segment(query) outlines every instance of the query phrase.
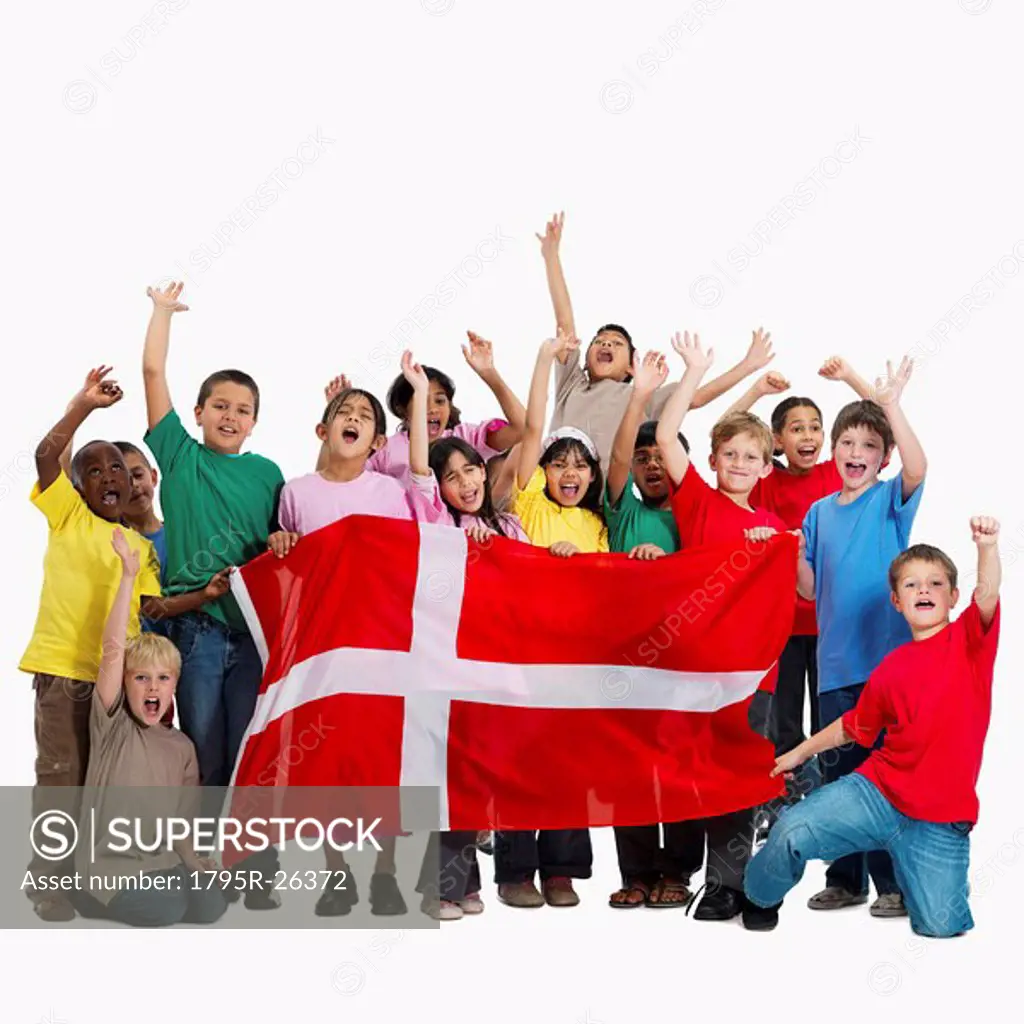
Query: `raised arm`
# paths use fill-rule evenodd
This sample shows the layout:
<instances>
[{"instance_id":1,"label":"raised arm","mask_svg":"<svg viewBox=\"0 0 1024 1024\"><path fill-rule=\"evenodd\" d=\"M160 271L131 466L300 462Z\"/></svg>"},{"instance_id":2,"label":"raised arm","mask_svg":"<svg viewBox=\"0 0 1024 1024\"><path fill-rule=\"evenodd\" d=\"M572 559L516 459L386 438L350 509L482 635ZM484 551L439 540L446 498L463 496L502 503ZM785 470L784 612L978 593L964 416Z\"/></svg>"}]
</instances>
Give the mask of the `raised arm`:
<instances>
[{"instance_id":1,"label":"raised arm","mask_svg":"<svg viewBox=\"0 0 1024 1024\"><path fill-rule=\"evenodd\" d=\"M166 366L169 343L171 317L176 312L187 311L189 307L178 301L184 284L172 282L164 289L147 287L147 295L152 299L154 306L145 339L143 357L143 373L147 412L148 427L152 429L171 411L172 405L166 374Z\"/></svg>"},{"instance_id":2,"label":"raised arm","mask_svg":"<svg viewBox=\"0 0 1024 1024\"><path fill-rule=\"evenodd\" d=\"M759 399L768 395L778 395L789 389L790 385L789 381L779 373L770 371L761 375L749 389L728 409L724 415L730 415L737 412L748 412Z\"/></svg>"},{"instance_id":3,"label":"raised arm","mask_svg":"<svg viewBox=\"0 0 1024 1024\"><path fill-rule=\"evenodd\" d=\"M713 349L704 350L700 345L699 336L695 334L692 339L685 332L681 340L678 332L672 340L672 348L683 358L686 368L682 381L674 391L664 407L656 429L656 439L667 471L674 485L679 486L689 467L689 457L678 437L682 422L691 405L701 380L713 361Z\"/></svg>"},{"instance_id":4,"label":"raised arm","mask_svg":"<svg viewBox=\"0 0 1024 1024\"><path fill-rule=\"evenodd\" d=\"M908 499L923 482L927 469L927 460L921 444L910 426L902 407L902 397L912 373L913 361L905 356L894 372L891 362L887 362L887 375L876 379L873 397L884 410L891 427L902 466L902 492L904 500Z\"/></svg>"},{"instance_id":5,"label":"raised arm","mask_svg":"<svg viewBox=\"0 0 1024 1024\"><path fill-rule=\"evenodd\" d=\"M698 389L689 405L690 408L699 408L718 398L752 373L762 369L775 358L769 334L760 328L752 334L752 341L744 358L732 368Z\"/></svg>"},{"instance_id":6,"label":"raised arm","mask_svg":"<svg viewBox=\"0 0 1024 1024\"><path fill-rule=\"evenodd\" d=\"M112 545L122 565L121 579L105 625L102 640L102 655L96 683L96 690L105 709L109 711L118 699L123 682L125 647L135 580L140 568L140 557L138 552L131 549L122 530L116 527L112 536Z\"/></svg>"},{"instance_id":7,"label":"raised arm","mask_svg":"<svg viewBox=\"0 0 1024 1024\"><path fill-rule=\"evenodd\" d=\"M501 376L493 363L493 344L471 331L467 331L469 345L463 345L462 350L467 363L490 389L497 400L508 425L488 435L487 444L496 451L502 451L521 441L525 427L526 411L521 402Z\"/></svg>"},{"instance_id":8,"label":"raised arm","mask_svg":"<svg viewBox=\"0 0 1024 1024\"><path fill-rule=\"evenodd\" d=\"M423 368L413 360L412 352L405 350L401 358L401 372L414 390L406 412L409 431L409 465L411 473L417 476L429 476L431 472L429 464L429 443L427 423L427 404L429 392L429 381Z\"/></svg>"},{"instance_id":9,"label":"raised arm","mask_svg":"<svg viewBox=\"0 0 1024 1024\"><path fill-rule=\"evenodd\" d=\"M40 490L45 491L57 478L63 468L70 477L71 454L70 449L74 434L90 413L95 409L109 407L120 400L123 394L116 381L105 379L111 368L102 366L88 373L85 386L71 399L64 415L39 442L35 451L35 460Z\"/></svg>"},{"instance_id":10,"label":"raised arm","mask_svg":"<svg viewBox=\"0 0 1024 1024\"><path fill-rule=\"evenodd\" d=\"M553 215L547 225L543 235L537 233L545 265L548 287L556 318L556 329L571 337L576 337L574 315L560 259L560 243L564 220L564 212ZM570 354L570 350L560 354L559 361L564 364Z\"/></svg>"},{"instance_id":11,"label":"raised arm","mask_svg":"<svg viewBox=\"0 0 1024 1024\"><path fill-rule=\"evenodd\" d=\"M994 518L985 516L972 517L970 522L973 540L977 547L978 554L977 571L977 581L974 593L974 599L979 609L983 626L987 628L991 624L998 603L1002 572L998 546L998 540L1000 525Z\"/></svg>"},{"instance_id":12,"label":"raised arm","mask_svg":"<svg viewBox=\"0 0 1024 1024\"><path fill-rule=\"evenodd\" d=\"M630 474L638 429L645 418L645 409L652 395L664 383L668 373L668 367L663 354L654 351L645 353L642 362L638 354L634 354L632 370L632 389L629 402L614 437L607 478L607 489L610 502L615 506L623 494Z\"/></svg>"},{"instance_id":13,"label":"raised arm","mask_svg":"<svg viewBox=\"0 0 1024 1024\"><path fill-rule=\"evenodd\" d=\"M556 338L546 340L540 347L532 378L526 413L526 423L523 438L520 443L516 467L516 482L520 489L525 488L539 464L545 424L548 386L553 360L579 347L579 341L560 330Z\"/></svg>"},{"instance_id":14,"label":"raised arm","mask_svg":"<svg viewBox=\"0 0 1024 1024\"><path fill-rule=\"evenodd\" d=\"M873 392L869 383L857 373L849 363L839 356L831 356L824 363L818 372L821 377L828 380L845 382L862 399L869 399L873 397Z\"/></svg>"}]
</instances>

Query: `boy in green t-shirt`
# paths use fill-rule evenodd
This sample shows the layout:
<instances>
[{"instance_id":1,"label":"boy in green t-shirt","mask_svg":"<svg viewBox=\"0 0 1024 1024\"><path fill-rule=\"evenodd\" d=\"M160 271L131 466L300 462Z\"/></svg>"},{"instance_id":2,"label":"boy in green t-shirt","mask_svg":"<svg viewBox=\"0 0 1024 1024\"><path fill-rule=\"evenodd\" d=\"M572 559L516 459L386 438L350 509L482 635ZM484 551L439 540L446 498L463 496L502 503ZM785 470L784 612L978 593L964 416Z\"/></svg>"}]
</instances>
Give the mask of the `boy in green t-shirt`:
<instances>
[{"instance_id":1,"label":"boy in green t-shirt","mask_svg":"<svg viewBox=\"0 0 1024 1024\"><path fill-rule=\"evenodd\" d=\"M163 475L161 499L166 535L165 595L173 595L203 588L219 570L242 565L266 550L268 535L276 529L276 509L283 478L275 462L240 450L255 426L259 411L259 390L252 377L238 370L221 370L203 381L194 411L196 425L202 429L202 444L191 438L172 405L166 374L171 317L189 308L179 301L183 285L171 283L166 289L147 289L154 306L144 345L143 366L148 422L145 439ZM183 655L177 694L181 728L196 747L201 781L205 787L227 787L258 696L263 664L234 597L229 592L197 609L168 621L168 635ZM269 887L246 892L246 905L254 909L271 908L279 902Z\"/></svg>"},{"instance_id":2,"label":"boy in green t-shirt","mask_svg":"<svg viewBox=\"0 0 1024 1024\"><path fill-rule=\"evenodd\" d=\"M668 370L663 356L650 351L641 361L635 356L632 372L634 388L613 442L604 501L605 518L608 526L610 550L641 559L654 559L678 551L681 545L670 505L669 481L655 437L656 421L641 422L653 393L664 384ZM613 908L685 906L690 898L688 887L691 874L703 866L704 830L700 823L683 821L663 824L664 843L660 837L658 824L614 828L622 886L608 901ZM686 440L680 435L681 442L689 451ZM634 493L634 482L641 495Z\"/></svg>"}]
</instances>

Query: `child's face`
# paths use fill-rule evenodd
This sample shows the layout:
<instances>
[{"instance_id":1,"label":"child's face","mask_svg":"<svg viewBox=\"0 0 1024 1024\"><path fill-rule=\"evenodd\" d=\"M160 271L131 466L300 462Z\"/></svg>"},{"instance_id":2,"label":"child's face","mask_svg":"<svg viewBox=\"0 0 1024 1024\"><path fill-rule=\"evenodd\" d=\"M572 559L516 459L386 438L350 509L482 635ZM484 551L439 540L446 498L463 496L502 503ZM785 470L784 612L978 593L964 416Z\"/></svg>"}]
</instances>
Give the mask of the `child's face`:
<instances>
[{"instance_id":1,"label":"child's face","mask_svg":"<svg viewBox=\"0 0 1024 1024\"><path fill-rule=\"evenodd\" d=\"M875 483L886 455L881 436L865 424L845 429L837 439L834 451L836 465L843 482L843 489L847 494L861 492Z\"/></svg>"},{"instance_id":2,"label":"child's face","mask_svg":"<svg viewBox=\"0 0 1024 1024\"><path fill-rule=\"evenodd\" d=\"M544 467L548 493L555 502L564 507L577 507L585 497L593 478L593 473L585 458L577 452L571 450L562 453Z\"/></svg>"},{"instance_id":3,"label":"child's face","mask_svg":"<svg viewBox=\"0 0 1024 1024\"><path fill-rule=\"evenodd\" d=\"M787 412L782 431L774 435L776 446L781 448L787 464L790 468L800 471L809 471L816 464L824 442L823 427L818 413L813 407L797 406Z\"/></svg>"},{"instance_id":4,"label":"child's face","mask_svg":"<svg viewBox=\"0 0 1024 1024\"><path fill-rule=\"evenodd\" d=\"M112 522L120 521L126 510L131 492L131 483L123 456L115 445L105 442L99 442L90 445L80 453L79 480L79 491L88 506L97 516Z\"/></svg>"},{"instance_id":5,"label":"child's face","mask_svg":"<svg viewBox=\"0 0 1024 1024\"><path fill-rule=\"evenodd\" d=\"M657 505L665 501L669 494L669 480L664 468L660 449L655 445L635 449L632 462L633 477L641 493L648 502Z\"/></svg>"},{"instance_id":6,"label":"child's face","mask_svg":"<svg viewBox=\"0 0 1024 1024\"><path fill-rule=\"evenodd\" d=\"M151 468L143 457L129 451L123 457L130 478L131 488L129 500L123 513L127 519L142 519L150 513L158 477L157 471Z\"/></svg>"},{"instance_id":7,"label":"child's face","mask_svg":"<svg viewBox=\"0 0 1024 1024\"><path fill-rule=\"evenodd\" d=\"M427 408L427 420L428 438L431 443L441 437L448 424L451 414L451 402L442 386L437 381L430 381Z\"/></svg>"},{"instance_id":8,"label":"child's face","mask_svg":"<svg viewBox=\"0 0 1024 1024\"><path fill-rule=\"evenodd\" d=\"M716 452L711 455L709 460L711 468L716 472L719 490L736 497L747 498L759 480L771 473L771 464L765 458L764 449L756 437L743 431L728 440L720 443Z\"/></svg>"},{"instance_id":9,"label":"child's face","mask_svg":"<svg viewBox=\"0 0 1024 1024\"><path fill-rule=\"evenodd\" d=\"M951 587L948 575L942 565L914 558L902 567L895 591L891 596L892 604L904 617L914 633L947 623L951 611L957 602L960 593Z\"/></svg>"},{"instance_id":10,"label":"child's face","mask_svg":"<svg viewBox=\"0 0 1024 1024\"><path fill-rule=\"evenodd\" d=\"M439 485L443 499L450 505L462 513L474 515L478 513L484 502L486 491L486 467L469 462L461 452L456 451L452 453L444 468Z\"/></svg>"},{"instance_id":11,"label":"child's face","mask_svg":"<svg viewBox=\"0 0 1024 1024\"><path fill-rule=\"evenodd\" d=\"M137 665L126 669L124 676L125 697L131 712L136 720L147 726L159 725L173 698L178 676L171 669L157 663Z\"/></svg>"},{"instance_id":12,"label":"child's face","mask_svg":"<svg viewBox=\"0 0 1024 1024\"><path fill-rule=\"evenodd\" d=\"M321 423L317 428L317 435L327 443L331 456L341 459L366 459L386 440L376 432L376 417L372 404L365 395L354 393L347 397L338 409L334 418L326 427Z\"/></svg>"},{"instance_id":13,"label":"child's face","mask_svg":"<svg viewBox=\"0 0 1024 1024\"><path fill-rule=\"evenodd\" d=\"M196 424L202 428L204 444L213 451L223 454L238 454L245 441L251 434L256 422L254 396L248 387L227 381L221 381L214 386L204 405L195 408Z\"/></svg>"},{"instance_id":14,"label":"child's face","mask_svg":"<svg viewBox=\"0 0 1024 1024\"><path fill-rule=\"evenodd\" d=\"M622 381L629 375L630 369L629 344L619 332L605 331L597 335L588 348L586 361L588 373L592 380L607 379Z\"/></svg>"}]
</instances>

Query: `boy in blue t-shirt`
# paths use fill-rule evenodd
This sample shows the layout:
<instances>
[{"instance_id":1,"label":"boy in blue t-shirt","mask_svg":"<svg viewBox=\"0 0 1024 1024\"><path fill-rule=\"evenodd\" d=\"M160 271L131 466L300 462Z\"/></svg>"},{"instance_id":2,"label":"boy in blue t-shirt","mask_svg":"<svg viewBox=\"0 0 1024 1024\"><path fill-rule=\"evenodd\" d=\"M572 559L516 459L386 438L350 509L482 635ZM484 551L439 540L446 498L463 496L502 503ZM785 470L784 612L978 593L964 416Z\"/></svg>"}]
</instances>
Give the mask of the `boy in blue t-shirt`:
<instances>
[{"instance_id":1,"label":"boy in blue t-shirt","mask_svg":"<svg viewBox=\"0 0 1024 1024\"><path fill-rule=\"evenodd\" d=\"M833 455L844 486L840 492L812 504L804 522L805 558L799 563L798 589L802 597L815 600L819 628L818 659L820 725L824 728L855 706L868 678L886 655L911 639L908 625L890 602L888 579L889 563L909 546L911 529L921 498L926 470L926 456L901 407L901 396L912 370L912 361L905 357L895 373L889 363L887 376L875 382L874 399L854 402L840 410L831 432ZM829 910L867 902L869 872L879 896L871 908L872 916L889 917L906 914L889 855L882 850L839 858L828 866L825 889L809 899L811 909ZM857 770L870 751L851 744L826 754L821 765L826 783ZM903 464L900 476L879 482L879 470L887 463L895 444Z\"/></svg>"},{"instance_id":2,"label":"boy in blue t-shirt","mask_svg":"<svg viewBox=\"0 0 1024 1024\"><path fill-rule=\"evenodd\" d=\"M651 560L680 550L680 539L671 508L669 480L656 439L656 421L641 422L652 395L664 383L668 372L663 355L648 352L642 361L634 357L633 388L628 405L614 437L604 498L604 515L608 527L610 551L628 554L631 558ZM704 829L701 821L663 823L664 841L659 834L659 825L615 826L614 830L622 887L610 896L609 905L614 908L684 906L692 898L688 888L691 875L702 867L704 856ZM681 443L689 451L686 439L679 435Z\"/></svg>"}]
</instances>

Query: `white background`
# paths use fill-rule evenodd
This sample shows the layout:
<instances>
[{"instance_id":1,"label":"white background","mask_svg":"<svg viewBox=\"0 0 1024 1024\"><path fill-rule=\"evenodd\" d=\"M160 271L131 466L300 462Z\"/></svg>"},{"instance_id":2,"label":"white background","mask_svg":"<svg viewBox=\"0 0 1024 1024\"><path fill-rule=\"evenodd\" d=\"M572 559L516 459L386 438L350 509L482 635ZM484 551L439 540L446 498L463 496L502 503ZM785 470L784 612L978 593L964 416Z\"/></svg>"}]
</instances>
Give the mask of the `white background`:
<instances>
[{"instance_id":1,"label":"white background","mask_svg":"<svg viewBox=\"0 0 1024 1024\"><path fill-rule=\"evenodd\" d=\"M218 367L240 365L262 384L264 409L250 447L278 460L287 478L312 468L323 383L343 369L383 397L402 344L391 336L403 319L416 356L456 376L459 403L472 419L495 412L457 349L467 327L495 340L499 365L524 398L535 350L552 323L535 233L554 209L568 210L563 257L581 333L611 319L628 325L641 347L665 345L672 330L698 330L725 366L741 356L754 326L770 328L779 352L775 366L832 414L851 396L814 375L824 357L839 351L871 377L908 350L920 357L905 403L931 463L914 537L944 546L966 574L974 565L967 518L989 512L1003 520L1006 612L971 864L976 931L955 942L915 940L905 921L873 921L864 909L817 916L803 906L823 876L812 868L769 936L648 911L617 915L604 906L617 881L610 832L595 833L596 865L579 910L516 912L497 905L488 876L486 914L430 933L4 933L5 1020L89 1022L340 1018L394 1021L458 1014L474 1020L619 1023L695 1014L894 1019L907 1014L952 1019L1013 988L1024 863L1020 786L1021 567L1019 415L1024 248L1019 50L1024 14L1011 0L811 2L486 3L459 0L392 0L388 4L108 2L20 5L3 30L5 214L1 330L9 356L0 438L0 511L7 550L0 715L3 784L29 784L34 750L29 679L15 668L34 623L46 526L26 500L34 478L30 453L93 364L114 363L127 397L114 411L96 413L81 435L140 439L145 425L139 366L150 283L188 271L189 312L174 319L169 378L180 410L191 407L200 379ZM806 180L813 196L740 273L726 259ZM284 186L212 262L190 254L221 249L222 224L276 172ZM686 421L698 454L720 404ZM420 303L446 280L455 297L430 320ZM505 239L496 258L474 262L479 245L497 232ZM948 312L972 287L980 298L968 313Z\"/></svg>"}]
</instances>

